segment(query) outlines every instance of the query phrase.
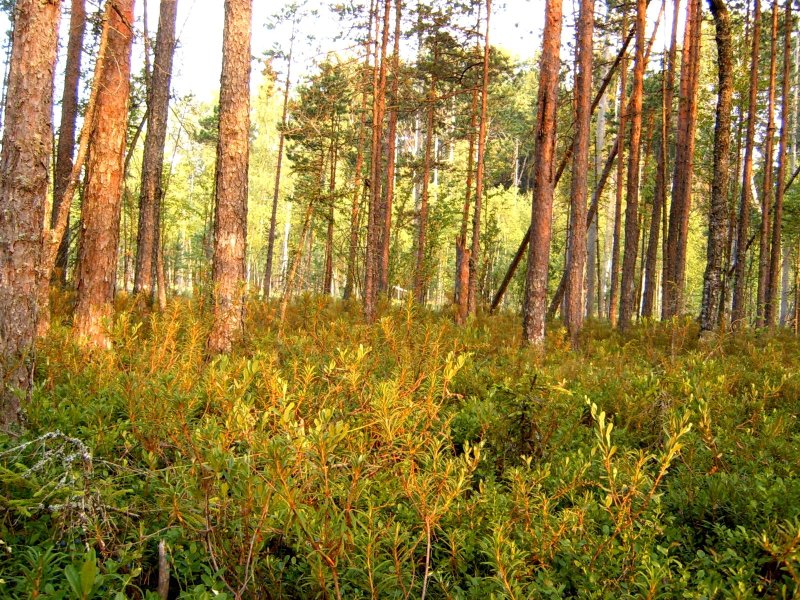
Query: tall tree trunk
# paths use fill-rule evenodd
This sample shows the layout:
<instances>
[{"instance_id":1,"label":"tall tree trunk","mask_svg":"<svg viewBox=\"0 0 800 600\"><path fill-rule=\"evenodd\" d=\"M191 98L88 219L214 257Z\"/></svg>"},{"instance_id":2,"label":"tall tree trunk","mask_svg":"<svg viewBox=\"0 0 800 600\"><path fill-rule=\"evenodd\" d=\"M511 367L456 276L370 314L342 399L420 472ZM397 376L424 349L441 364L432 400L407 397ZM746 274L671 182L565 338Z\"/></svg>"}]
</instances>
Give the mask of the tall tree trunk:
<instances>
[{"instance_id":1,"label":"tall tree trunk","mask_svg":"<svg viewBox=\"0 0 800 600\"><path fill-rule=\"evenodd\" d=\"M8 79L8 94L0 160L0 429L5 430L20 423L19 392L29 393L32 383L34 360L33 354L39 308L37 304L37 273L42 251L41 243L46 199L48 191L48 165L52 149L53 136L51 118L53 103L53 79L57 50L61 3L36 0L17 0L15 8L15 23Z\"/></svg>"},{"instance_id":2,"label":"tall tree trunk","mask_svg":"<svg viewBox=\"0 0 800 600\"><path fill-rule=\"evenodd\" d=\"M364 43L365 58L363 67L363 71L358 133L357 152L354 170L354 182L351 213L350 234L346 279L342 298L347 301L353 294L357 276L356 271L356 263L358 254L360 222L360 212L363 193L362 176L364 157L364 149L366 142L366 123L368 84L367 79L371 53L373 30L372 25L375 10L371 7L369 12L368 29L368 36ZM373 5L376 0L372 0Z\"/></svg>"},{"instance_id":3,"label":"tall tree trunk","mask_svg":"<svg viewBox=\"0 0 800 600\"><path fill-rule=\"evenodd\" d=\"M387 73L387 54L391 8L391 0L383 0L384 12L382 23L377 19L378 4L376 8L376 45L379 31L381 42L380 51L375 50L375 67L373 73L373 107L369 209L365 263L364 304L364 312L367 322L374 322L377 312L377 300L379 284L379 271L382 255L382 235L384 224L382 205L382 186L383 172L382 149Z\"/></svg>"},{"instance_id":4,"label":"tall tree trunk","mask_svg":"<svg viewBox=\"0 0 800 600\"><path fill-rule=\"evenodd\" d=\"M796 133L800 130L800 124L798 120L800 108L800 36L797 36L795 44L794 62L795 68L794 92L792 102L792 130L795 134L790 135L790 146L789 151L790 169L793 178L796 174L798 141ZM790 286L790 281L792 265L791 256L792 252L790 244L786 242L785 247L784 268L784 283L782 293L781 316L781 324L785 326L789 325L790 317L789 297L791 293Z\"/></svg>"},{"instance_id":5,"label":"tall tree trunk","mask_svg":"<svg viewBox=\"0 0 800 600\"><path fill-rule=\"evenodd\" d=\"M629 326L636 310L636 262L639 244L639 182L641 150L643 91L645 60L645 42L646 0L637 0L636 27L636 38L633 85L631 103L631 118L630 149L628 167L626 193L625 242L622 271L621 299L619 325L623 330Z\"/></svg>"},{"instance_id":6,"label":"tall tree trunk","mask_svg":"<svg viewBox=\"0 0 800 600\"><path fill-rule=\"evenodd\" d=\"M333 287L333 245L334 231L335 209L336 185L336 177L338 150L336 143L337 127L335 124L333 128L334 134L334 140L331 145L330 152L330 162L328 210L326 232L325 257L323 287L323 294L332 295Z\"/></svg>"},{"instance_id":7,"label":"tall tree trunk","mask_svg":"<svg viewBox=\"0 0 800 600\"><path fill-rule=\"evenodd\" d=\"M175 33L177 14L177 0L161 0L160 13L153 68L150 80L147 115L147 131L145 136L139 209L139 220L137 240L136 268L134 278L134 292L148 294L154 291L158 275L157 260L160 243L160 210L163 194L162 177L164 162L164 150L168 121L170 88L173 59L176 42Z\"/></svg>"},{"instance_id":8,"label":"tall tree trunk","mask_svg":"<svg viewBox=\"0 0 800 600\"><path fill-rule=\"evenodd\" d=\"M524 235L493 299L490 308L490 312L497 309L528 247L531 235L530 227ZM592 113L596 109L599 103L627 51L628 46L635 35L632 29L624 40L621 48L596 92L592 102ZM554 181L554 186L558 183L570 160L573 147L571 143L562 157L555 174Z\"/></svg>"},{"instance_id":9,"label":"tall tree trunk","mask_svg":"<svg viewBox=\"0 0 800 600\"><path fill-rule=\"evenodd\" d=\"M770 234L770 214L773 197L774 166L775 108L775 94L777 65L778 1L774 0L772 7L771 51L770 62L770 76L768 90L768 121L765 144L764 174L761 201L762 218L759 233L760 244L759 248L756 323L759 328L766 325L766 307L769 285L769 266L770 254L769 250Z\"/></svg>"},{"instance_id":10,"label":"tall tree trunk","mask_svg":"<svg viewBox=\"0 0 800 600\"><path fill-rule=\"evenodd\" d=\"M672 119L674 91L675 65L676 60L678 18L681 0L675 0L674 5L670 45L668 55L666 73L662 79L662 113L660 142L657 151L657 167L652 214L645 271L645 282L642 313L643 317L653 317L657 287L656 283L657 275L657 260L660 230L662 225L662 214L665 210L667 199L667 175L669 163L669 145L672 128ZM662 261L667 258L662 255Z\"/></svg>"},{"instance_id":11,"label":"tall tree trunk","mask_svg":"<svg viewBox=\"0 0 800 600\"><path fill-rule=\"evenodd\" d=\"M619 303L620 264L619 263L621 239L622 207L625 155L626 119L628 110L626 98L627 90L627 60L624 56L620 68L620 82L618 120L618 127L620 142L617 155L617 162L616 185L611 267L611 275L608 311L608 317L612 327L616 327L617 323Z\"/></svg>"},{"instance_id":12,"label":"tall tree trunk","mask_svg":"<svg viewBox=\"0 0 800 600\"><path fill-rule=\"evenodd\" d=\"M281 173L283 159L285 139L285 131L287 123L289 97L291 84L291 71L296 30L297 15L293 18L287 61L287 69L284 87L283 102L279 136L278 150L275 179L267 244L267 253L265 270L263 282L263 293L264 299L268 300L271 293L274 250L276 233L277 211L280 191Z\"/></svg>"},{"instance_id":13,"label":"tall tree trunk","mask_svg":"<svg viewBox=\"0 0 800 600\"><path fill-rule=\"evenodd\" d=\"M531 231L523 311L523 343L540 347L544 345L545 333L546 302L551 233L552 206L555 186L554 163L557 123L558 84L560 64L560 44L562 20L562 0L546 0L545 22L540 63L537 122L534 136L534 193L537 201L532 204Z\"/></svg>"},{"instance_id":14,"label":"tall tree trunk","mask_svg":"<svg viewBox=\"0 0 800 600\"><path fill-rule=\"evenodd\" d=\"M216 205L214 229L213 290L214 298L214 319L207 347L211 354L229 352L232 345L242 334L244 319L244 300L249 152L249 110L252 0L225 0L225 18L223 38L223 61L221 77L219 111L219 139L217 149L216 180Z\"/></svg>"},{"instance_id":15,"label":"tall tree trunk","mask_svg":"<svg viewBox=\"0 0 800 600\"><path fill-rule=\"evenodd\" d=\"M86 20L85 0L72 0L64 84L61 107L61 116L55 165L53 175L53 208L51 216L51 227L55 226L58 210L72 170L75 147L82 51ZM70 242L68 222L59 246L54 275L62 285L66 285L68 262L68 254Z\"/></svg>"},{"instance_id":16,"label":"tall tree trunk","mask_svg":"<svg viewBox=\"0 0 800 600\"><path fill-rule=\"evenodd\" d=\"M475 315L477 308L478 268L480 253L481 212L483 204L486 144L487 145L490 48L489 34L491 13L492 9L491 0L485 0L486 10L482 74L480 121L478 136L478 153L476 171L475 202L473 216L472 239L471 250L469 259L468 313Z\"/></svg>"},{"instance_id":17,"label":"tall tree trunk","mask_svg":"<svg viewBox=\"0 0 800 600\"><path fill-rule=\"evenodd\" d=\"M591 107L594 12L594 0L581 0L577 36L576 62L577 66L575 93L576 108L575 115L575 136L573 142L573 167L570 206L570 226L568 234L568 249L566 269L567 277L565 293L565 304L564 319L573 348L577 349L584 316L584 272L587 255L587 236L586 208L588 188L589 156L589 143L591 135Z\"/></svg>"},{"instance_id":18,"label":"tall tree trunk","mask_svg":"<svg viewBox=\"0 0 800 600\"><path fill-rule=\"evenodd\" d=\"M697 119L697 93L699 81L700 51L702 27L702 13L701 0L689 0L687 7L686 28L682 58L676 142L676 154L673 181L672 205L670 212L663 288L662 317L666 319L679 315L684 310L684 295L688 225L691 203L696 123Z\"/></svg>"},{"instance_id":19,"label":"tall tree trunk","mask_svg":"<svg viewBox=\"0 0 800 600\"><path fill-rule=\"evenodd\" d=\"M466 247L466 243L474 177L474 165L475 145L477 133L478 103L478 92L477 88L472 91L469 132L465 197L462 213L461 227L459 235L456 240L456 263L455 292L454 296L455 302L459 307L459 314L468 314L469 281L462 282L461 277L465 274L469 278L469 264L465 270L460 263L466 255L462 252ZM467 296L461 296L461 289L467 290Z\"/></svg>"},{"instance_id":20,"label":"tall tree trunk","mask_svg":"<svg viewBox=\"0 0 800 600\"><path fill-rule=\"evenodd\" d=\"M731 32L729 12L723 0L708 0L716 28L716 41L718 57L718 95L714 143L714 161L707 252L707 264L705 272L700 321L701 331L712 331L718 327L722 294L723 261L726 243L728 198L730 162L730 138L733 85Z\"/></svg>"},{"instance_id":21,"label":"tall tree trunk","mask_svg":"<svg viewBox=\"0 0 800 600\"><path fill-rule=\"evenodd\" d=\"M116 279L117 256L130 81L130 63L134 0L112 0L107 7L108 46L101 66L94 127L89 141L86 183L82 208L82 230L80 239L77 278L77 300L75 312L75 328L78 336L96 347L110 347L106 327L112 316Z\"/></svg>"},{"instance_id":22,"label":"tall tree trunk","mask_svg":"<svg viewBox=\"0 0 800 600\"><path fill-rule=\"evenodd\" d=\"M754 21L751 50L749 96L745 149L739 209L736 234L736 249L734 261L734 280L731 321L732 327L738 328L746 324L746 256L752 198L753 165L754 143L758 106L758 78L761 31L761 0L755 0Z\"/></svg>"},{"instance_id":23,"label":"tall tree trunk","mask_svg":"<svg viewBox=\"0 0 800 600\"><path fill-rule=\"evenodd\" d=\"M776 325L777 309L776 303L778 292L779 278L781 259L781 234L787 158L787 148L791 115L790 97L792 58L791 38L792 34L792 0L786 0L784 24L784 57L781 101L782 105L781 114L781 125L779 142L777 175L775 185L775 198L772 231L772 239L767 290L765 301L765 325L772 327Z\"/></svg>"},{"instance_id":24,"label":"tall tree trunk","mask_svg":"<svg viewBox=\"0 0 800 600\"><path fill-rule=\"evenodd\" d=\"M387 173L386 194L383 211L384 220L381 241L381 250L379 274L379 291L386 293L389 289L389 268L392 216L395 188L395 183L397 144L397 127L399 111L400 50L402 7L402 0L395 0L395 18L394 43L392 59L392 70L393 76L391 88L391 99L392 105L389 113L387 159Z\"/></svg>"},{"instance_id":25,"label":"tall tree trunk","mask_svg":"<svg viewBox=\"0 0 800 600\"><path fill-rule=\"evenodd\" d=\"M428 221L430 173L433 161L433 146L435 135L436 95L437 82L434 75L430 84L427 101L427 120L424 159L418 223L416 258L416 268L414 278L414 298L417 303L424 304L426 300L428 283L426 255L426 245ZM438 53L435 52L434 65L438 60Z\"/></svg>"},{"instance_id":26,"label":"tall tree trunk","mask_svg":"<svg viewBox=\"0 0 800 600\"><path fill-rule=\"evenodd\" d=\"M586 315L590 318L594 317L596 305L598 314L602 312L601 302L595 301L601 296L597 293L603 287L599 279L601 271L598 267L600 261L598 228L599 224L599 217L597 212L589 222L587 237L587 255L586 290L587 306ZM596 183L595 189L600 178L602 167L602 153L605 145L606 129L606 115L608 108L608 95L604 93L599 103L595 134L595 145L594 166Z\"/></svg>"}]
</instances>

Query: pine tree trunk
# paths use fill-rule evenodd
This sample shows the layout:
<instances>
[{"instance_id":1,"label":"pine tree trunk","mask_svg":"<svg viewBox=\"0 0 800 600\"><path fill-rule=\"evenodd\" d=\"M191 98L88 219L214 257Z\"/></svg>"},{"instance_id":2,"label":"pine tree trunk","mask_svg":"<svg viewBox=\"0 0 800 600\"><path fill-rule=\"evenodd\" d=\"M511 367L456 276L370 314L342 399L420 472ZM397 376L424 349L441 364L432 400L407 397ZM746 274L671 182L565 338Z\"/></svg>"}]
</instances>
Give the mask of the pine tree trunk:
<instances>
[{"instance_id":1,"label":"pine tree trunk","mask_svg":"<svg viewBox=\"0 0 800 600\"><path fill-rule=\"evenodd\" d=\"M333 241L334 235L336 184L336 176L338 152L336 145L336 140L334 139L330 151L330 162L328 210L326 232L324 273L323 284L323 294L332 295L333 289ZM332 130L336 133L336 124Z\"/></svg>"},{"instance_id":2,"label":"pine tree trunk","mask_svg":"<svg viewBox=\"0 0 800 600\"><path fill-rule=\"evenodd\" d=\"M423 170L418 223L416 258L416 268L414 276L414 297L416 302L424 305L426 301L428 284L426 254L426 244L428 221L429 199L429 189L431 170L433 159L433 145L435 136L436 92L437 83L434 75L429 88L427 102L427 120ZM435 58L434 63L438 62L438 56L435 51Z\"/></svg>"},{"instance_id":3,"label":"pine tree trunk","mask_svg":"<svg viewBox=\"0 0 800 600\"><path fill-rule=\"evenodd\" d=\"M392 206L394 202L395 174L397 163L397 120L400 109L400 38L402 34L401 26L403 11L403 1L397 0L395 4L394 31L394 46L392 54L392 84L391 93L392 105L389 115L388 147L386 151L386 197L383 210L383 231L381 237L381 251L378 290L384 293L389 292L389 252L391 247L392 231Z\"/></svg>"},{"instance_id":4,"label":"pine tree trunk","mask_svg":"<svg viewBox=\"0 0 800 600\"><path fill-rule=\"evenodd\" d=\"M532 205L531 230L523 311L523 340L526 344L542 347L545 339L546 302L551 234L552 207L555 183L553 168L557 128L558 85L560 62L560 45L562 18L562 0L546 0L545 22L540 63L537 122L534 134L534 201Z\"/></svg>"},{"instance_id":5,"label":"pine tree trunk","mask_svg":"<svg viewBox=\"0 0 800 600\"><path fill-rule=\"evenodd\" d=\"M34 360L34 345L39 308L37 304L37 278L42 250L41 244L48 186L48 168L52 147L53 78L56 59L61 3L36 0L17 0L15 8L15 22L10 63L8 67L8 92L0 162L0 430L5 430L20 423L19 392L29 393L32 383Z\"/></svg>"},{"instance_id":6,"label":"pine tree trunk","mask_svg":"<svg viewBox=\"0 0 800 600\"><path fill-rule=\"evenodd\" d=\"M618 120L618 132L620 143L617 154L616 186L611 265L610 289L608 311L608 317L612 327L616 327L617 323L619 304L619 291L620 267L619 263L621 240L622 206L625 156L626 119L628 110L626 98L627 90L627 60L624 56L620 66L620 82Z\"/></svg>"},{"instance_id":7,"label":"pine tree trunk","mask_svg":"<svg viewBox=\"0 0 800 600\"><path fill-rule=\"evenodd\" d=\"M134 278L134 292L148 295L156 290L158 275L157 261L160 244L160 208L163 195L162 176L164 161L164 150L169 110L169 98L173 59L176 42L175 33L177 14L177 0L161 0L160 13L153 67L149 85L147 128L144 145L137 242L136 266Z\"/></svg>"},{"instance_id":8,"label":"pine tree trunk","mask_svg":"<svg viewBox=\"0 0 800 600\"><path fill-rule=\"evenodd\" d=\"M657 168L652 212L645 270L645 285L643 293L642 317L651 318L655 311L657 268L657 259L659 244L659 236L662 225L662 214L665 210L667 199L667 174L669 162L669 145L671 132L674 92L675 62L677 47L677 32L678 18L681 0L675 0L674 5L670 46L668 55L666 72L662 82L662 113L660 142L657 151Z\"/></svg>"},{"instance_id":9,"label":"pine tree trunk","mask_svg":"<svg viewBox=\"0 0 800 600\"><path fill-rule=\"evenodd\" d=\"M587 254L587 234L586 207L588 188L589 156L589 143L591 135L591 107L594 12L594 0L582 0L580 4L580 13L578 25L576 58L577 68L575 92L576 109L575 118L575 136L573 142L572 179L570 201L570 226L568 234L568 250L566 268L567 278L566 282L564 319L573 349L577 349L584 316L584 273Z\"/></svg>"},{"instance_id":10,"label":"pine tree trunk","mask_svg":"<svg viewBox=\"0 0 800 600\"><path fill-rule=\"evenodd\" d=\"M768 121L765 144L764 174L761 201L761 225L759 232L758 278L756 316L756 326L761 327L766 326L766 306L769 283L769 265L770 255L769 248L771 224L770 215L773 198L774 165L775 109L775 95L777 64L778 8L778 1L774 0L772 7L771 51L770 60L770 75L768 87Z\"/></svg>"},{"instance_id":11,"label":"pine tree trunk","mask_svg":"<svg viewBox=\"0 0 800 600\"><path fill-rule=\"evenodd\" d=\"M454 293L455 304L459 306L459 312L463 303L463 312L468 313L468 296L462 297L460 292L462 288L468 291L469 282L461 282L460 278L465 272L469 277L469 269L464 270L460 262L464 255L462 251L466 246L469 217L471 204L474 173L474 165L475 145L477 133L478 91L474 88L472 95L470 114L470 125L469 132L466 180L465 199L463 207L460 233L456 240L457 253L456 258L455 295Z\"/></svg>"},{"instance_id":12,"label":"pine tree trunk","mask_svg":"<svg viewBox=\"0 0 800 600\"><path fill-rule=\"evenodd\" d=\"M217 149L216 182L216 206L214 226L213 289L214 299L214 318L207 348L211 354L230 352L233 343L242 335L244 319L244 299L249 153L249 109L252 0L225 0L225 18L223 38L223 61L220 90L219 115L219 139Z\"/></svg>"},{"instance_id":13,"label":"pine tree trunk","mask_svg":"<svg viewBox=\"0 0 800 600\"><path fill-rule=\"evenodd\" d=\"M374 11L370 8L368 26L369 37L364 41L365 58L363 69L364 75L362 83L361 100L359 114L359 122L356 160L354 170L354 182L350 226L350 235L346 279L342 299L347 300L353 295L355 284L357 278L356 269L359 242L360 218L360 212L363 192L362 179L364 156L364 149L366 142L367 86L367 73L370 60L372 41L372 27Z\"/></svg>"},{"instance_id":14,"label":"pine tree trunk","mask_svg":"<svg viewBox=\"0 0 800 600\"><path fill-rule=\"evenodd\" d=\"M476 171L475 201L472 224L472 238L471 251L468 255L469 259L468 314L475 314L477 309L478 275L478 265L480 258L481 213L483 206L486 146L487 141L490 44L489 37L491 13L492 9L491 0L485 0L486 8L484 43L482 75L480 120L478 136L478 153Z\"/></svg>"},{"instance_id":15,"label":"pine tree trunk","mask_svg":"<svg viewBox=\"0 0 800 600\"><path fill-rule=\"evenodd\" d=\"M626 191L625 243L622 270L621 299L619 325L623 330L629 326L636 310L636 262L639 245L639 181L641 150L643 91L645 60L644 50L645 42L646 0L637 0L636 27L636 38L633 85L631 103L631 121L630 144Z\"/></svg>"},{"instance_id":16,"label":"pine tree trunk","mask_svg":"<svg viewBox=\"0 0 800 600\"><path fill-rule=\"evenodd\" d=\"M758 76L761 30L761 17L760 0L755 0L754 22L751 51L749 93L749 100L742 182L740 193L739 213L736 232L736 249L734 261L734 283L732 303L731 324L733 328L739 328L746 324L746 292L747 288L746 273L746 259L752 197L752 192L754 141L758 107Z\"/></svg>"},{"instance_id":17,"label":"pine tree trunk","mask_svg":"<svg viewBox=\"0 0 800 600\"><path fill-rule=\"evenodd\" d=\"M377 314L377 299L380 279L379 270L382 258L382 234L384 226L382 199L382 188L383 172L382 149L387 73L387 54L391 8L391 0L384 0L384 12L382 24L377 20L377 5L376 9L376 44L379 30L381 39L380 53L376 47L375 56L375 67L373 73L373 109L369 208L365 262L364 311L366 322L373 322Z\"/></svg>"},{"instance_id":18,"label":"pine tree trunk","mask_svg":"<svg viewBox=\"0 0 800 600\"><path fill-rule=\"evenodd\" d=\"M678 316L684 309L684 293L689 214L691 207L691 195L697 113L697 93L699 81L700 51L702 27L702 15L701 0L689 0L687 7L686 28L682 58L676 142L676 154L673 181L672 205L670 212L663 289L662 318L666 319Z\"/></svg>"},{"instance_id":19,"label":"pine tree trunk","mask_svg":"<svg viewBox=\"0 0 800 600\"><path fill-rule=\"evenodd\" d=\"M775 186L775 198L772 228L772 241L769 268L768 283L765 301L765 325L773 328L776 324L777 310L776 301L777 301L781 259L781 237L783 206L785 186L787 155L787 148L791 115L790 95L792 60L791 36L792 32L792 0L786 0L784 27L784 57L781 102L781 124L778 155L778 165Z\"/></svg>"},{"instance_id":20,"label":"pine tree trunk","mask_svg":"<svg viewBox=\"0 0 800 600\"><path fill-rule=\"evenodd\" d=\"M714 160L707 251L707 264L705 272L700 321L701 331L713 331L719 326L720 306L722 298L723 264L726 242L730 160L730 139L733 86L732 53L730 15L723 0L708 0L716 27L716 40L718 59L718 95L714 143Z\"/></svg>"},{"instance_id":21,"label":"pine tree trunk","mask_svg":"<svg viewBox=\"0 0 800 600\"><path fill-rule=\"evenodd\" d=\"M496 311L523 257L528 249L531 235L530 227L524 235L493 299L490 308L490 312ZM621 62L626 53L628 46L634 35L632 30L625 39L621 48L615 60L610 67L594 96L591 107L593 112L597 107ZM571 143L561 160L555 173L554 186L558 183L570 160L573 147Z\"/></svg>"},{"instance_id":22,"label":"pine tree trunk","mask_svg":"<svg viewBox=\"0 0 800 600\"><path fill-rule=\"evenodd\" d=\"M82 209L82 223L77 274L77 299L75 311L75 329L78 336L90 344L99 347L111 347L106 327L113 316L113 301L116 285L117 256L129 94L134 0L111 0L106 11L108 34L106 54L102 59L102 71L97 75L98 85L95 124L89 143L86 181Z\"/></svg>"},{"instance_id":23,"label":"pine tree trunk","mask_svg":"<svg viewBox=\"0 0 800 600\"><path fill-rule=\"evenodd\" d=\"M51 216L51 227L55 226L55 222L62 197L69 181L74 158L81 64L86 18L85 0L72 0L66 62L64 87L61 106L61 116L55 165L53 175L53 210ZM56 260L54 277L64 286L67 280L68 254L70 242L68 222L60 243Z\"/></svg>"}]
</instances>

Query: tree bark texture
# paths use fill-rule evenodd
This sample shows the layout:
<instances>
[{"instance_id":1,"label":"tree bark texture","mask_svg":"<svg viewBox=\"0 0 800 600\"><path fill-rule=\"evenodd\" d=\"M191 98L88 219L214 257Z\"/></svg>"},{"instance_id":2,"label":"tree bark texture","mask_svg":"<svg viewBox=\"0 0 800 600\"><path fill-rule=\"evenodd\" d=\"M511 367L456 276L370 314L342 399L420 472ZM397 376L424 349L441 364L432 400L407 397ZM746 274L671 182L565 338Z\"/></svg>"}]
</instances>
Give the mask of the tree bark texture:
<instances>
[{"instance_id":1,"label":"tree bark texture","mask_svg":"<svg viewBox=\"0 0 800 600\"><path fill-rule=\"evenodd\" d=\"M594 0L582 0L580 6L576 60L577 64L576 88L575 136L573 142L573 168L570 201L570 228L568 234L567 274L564 319L573 348L577 347L584 316L584 273L587 255L587 234L586 207L588 190L589 154L589 143L591 135L591 104L593 52Z\"/></svg>"},{"instance_id":2,"label":"tree bark texture","mask_svg":"<svg viewBox=\"0 0 800 600\"><path fill-rule=\"evenodd\" d=\"M252 0L226 0L223 40L223 58L220 89L219 130L216 171L216 206L214 228L213 284L214 306L213 324L208 343L208 350L212 354L229 352L233 343L241 337L244 319L244 299L249 153L249 113Z\"/></svg>"},{"instance_id":3,"label":"tree bark texture","mask_svg":"<svg viewBox=\"0 0 800 600\"><path fill-rule=\"evenodd\" d=\"M52 146L53 78L57 51L60 5L59 1L17 0L16 12L8 79L8 92L0 162L0 429L6 430L20 422L19 393L27 394L31 389L34 361L33 356L39 307L37 303L37 277L42 248L41 242L48 185L48 169Z\"/></svg>"},{"instance_id":4,"label":"tree bark texture","mask_svg":"<svg viewBox=\"0 0 800 600\"><path fill-rule=\"evenodd\" d=\"M730 15L724 0L708 0L715 23L718 60L718 95L714 143L714 158L707 252L707 261L704 282L700 321L701 331L712 331L718 327L722 297L723 275L723 261L727 239L727 220L730 167L730 145L733 86L732 55Z\"/></svg>"},{"instance_id":5,"label":"tree bark texture","mask_svg":"<svg viewBox=\"0 0 800 600\"><path fill-rule=\"evenodd\" d=\"M161 0L160 13L153 68L150 78L147 119L147 131L145 136L139 209L136 264L134 279L134 292L150 294L156 285L157 257L160 235L160 208L163 195L162 176L164 161L164 147L166 138L173 59L176 42L175 33L177 13L177 0Z\"/></svg>"},{"instance_id":6,"label":"tree bark texture","mask_svg":"<svg viewBox=\"0 0 800 600\"><path fill-rule=\"evenodd\" d=\"M77 275L77 298L74 323L77 335L86 342L97 347L108 348L111 342L107 330L112 314L116 282L117 257L129 97L134 0L109 0L106 11L108 34L106 53L102 58L101 71L96 75L98 83L94 128L89 139L85 189L83 199Z\"/></svg>"},{"instance_id":7,"label":"tree bark texture","mask_svg":"<svg viewBox=\"0 0 800 600\"><path fill-rule=\"evenodd\" d=\"M531 230L523 311L523 341L527 344L540 347L544 345L545 333L546 302L551 234L552 207L555 183L554 163L560 58L560 45L562 18L562 0L546 0L542 54L540 62L537 121L534 136L534 201L532 205Z\"/></svg>"}]
</instances>

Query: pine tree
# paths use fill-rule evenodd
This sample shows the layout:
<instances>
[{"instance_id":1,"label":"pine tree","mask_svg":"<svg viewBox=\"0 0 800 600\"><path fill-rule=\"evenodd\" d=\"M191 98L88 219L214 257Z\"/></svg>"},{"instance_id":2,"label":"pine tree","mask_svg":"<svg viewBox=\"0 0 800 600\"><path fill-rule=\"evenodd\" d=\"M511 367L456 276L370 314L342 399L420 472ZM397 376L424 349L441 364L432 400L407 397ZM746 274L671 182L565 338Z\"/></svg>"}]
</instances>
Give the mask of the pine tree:
<instances>
[{"instance_id":1,"label":"pine tree","mask_svg":"<svg viewBox=\"0 0 800 600\"><path fill-rule=\"evenodd\" d=\"M225 0L225 17L223 39L223 59L220 90L219 117L219 135L216 166L216 204L214 222L213 290L214 298L214 320L208 342L208 351L213 354L230 352L233 343L242 336L244 321L244 298L249 152L249 109L252 11L252 0Z\"/></svg>"}]
</instances>

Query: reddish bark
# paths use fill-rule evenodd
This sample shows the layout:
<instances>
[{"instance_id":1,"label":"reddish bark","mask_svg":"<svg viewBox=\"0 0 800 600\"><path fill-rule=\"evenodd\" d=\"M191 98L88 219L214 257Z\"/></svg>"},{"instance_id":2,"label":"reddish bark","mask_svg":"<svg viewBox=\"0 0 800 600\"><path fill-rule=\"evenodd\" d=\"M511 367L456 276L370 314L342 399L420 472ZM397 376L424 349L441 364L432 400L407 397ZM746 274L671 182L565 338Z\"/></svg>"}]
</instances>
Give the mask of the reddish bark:
<instances>
[{"instance_id":1,"label":"reddish bark","mask_svg":"<svg viewBox=\"0 0 800 600\"><path fill-rule=\"evenodd\" d=\"M72 0L64 84L61 107L61 116L55 165L53 175L53 210L51 216L51 227L55 225L59 207L70 178L74 158L81 64L86 18L85 0ZM68 261L68 253L70 242L68 223L58 249L54 276L63 286L66 282Z\"/></svg>"},{"instance_id":2,"label":"reddish bark","mask_svg":"<svg viewBox=\"0 0 800 600\"><path fill-rule=\"evenodd\" d=\"M523 310L523 339L526 344L543 347L545 334L546 301L551 234L552 207L555 183L554 162L560 57L560 45L562 13L562 0L546 0L542 53L540 63L537 122L534 136L534 187L536 201L532 204L531 233Z\"/></svg>"},{"instance_id":3,"label":"reddish bark","mask_svg":"<svg viewBox=\"0 0 800 600\"><path fill-rule=\"evenodd\" d=\"M39 0L16 0L16 15L8 79L8 94L0 160L0 430L19 424L20 416L19 392L28 393L32 385L34 345L39 308L37 304L37 278L42 248L41 241L48 185L48 165L52 148L53 75L56 58L60 12L60 2L43 2Z\"/></svg>"},{"instance_id":4,"label":"reddish bark","mask_svg":"<svg viewBox=\"0 0 800 600\"><path fill-rule=\"evenodd\" d=\"M77 335L89 344L99 347L109 347L111 342L107 332L113 309L112 304L116 286L117 256L130 82L130 65L134 0L113 0L108 3L105 17L108 34L106 54L102 59L101 70L96 76L98 86L94 127L89 141L85 188L82 207L82 223L77 274L77 298L74 323Z\"/></svg>"},{"instance_id":5,"label":"reddish bark","mask_svg":"<svg viewBox=\"0 0 800 600\"><path fill-rule=\"evenodd\" d=\"M157 254L160 243L160 208L163 195L162 176L169 107L170 86L174 51L176 43L175 33L177 13L177 0L162 0L160 4L160 14L153 68L150 78L147 117L147 132L145 136L139 209L136 264L134 279L134 291L150 295L156 285L157 269Z\"/></svg>"},{"instance_id":6,"label":"reddish bark","mask_svg":"<svg viewBox=\"0 0 800 600\"><path fill-rule=\"evenodd\" d=\"M576 59L577 67L575 94L576 105L575 124L575 136L573 142L573 166L570 209L570 227L568 235L568 253L567 258L564 320L573 347L577 347L584 316L584 274L587 252L587 233L586 206L588 191L589 153L589 143L591 135L591 107L590 103L592 82L594 11L594 0L581 0L578 26Z\"/></svg>"},{"instance_id":7,"label":"reddish bark","mask_svg":"<svg viewBox=\"0 0 800 600\"><path fill-rule=\"evenodd\" d=\"M636 262L639 244L639 182L641 151L643 92L645 61L645 36L646 4L645 0L637 0L636 25L636 40L633 83L631 103L631 116L630 148L627 177L626 194L625 243L622 270L621 299L619 325L623 330L629 326L636 310Z\"/></svg>"},{"instance_id":8,"label":"reddish bark","mask_svg":"<svg viewBox=\"0 0 800 600\"><path fill-rule=\"evenodd\" d=\"M219 139L217 149L216 182L216 206L214 228L213 284L214 304L214 319L207 347L211 354L229 352L234 342L241 337L244 323L244 299L249 155L249 113L252 0L225 0L225 18L223 38L223 60L221 77L219 111Z\"/></svg>"},{"instance_id":9,"label":"reddish bark","mask_svg":"<svg viewBox=\"0 0 800 600\"><path fill-rule=\"evenodd\" d=\"M689 213L691 209L691 197L697 117L697 94L699 79L700 52L702 25L701 0L689 0L687 7L686 29L682 58L676 142L676 154L673 181L672 205L670 212L662 295L662 317L666 319L679 315L683 309Z\"/></svg>"}]
</instances>

